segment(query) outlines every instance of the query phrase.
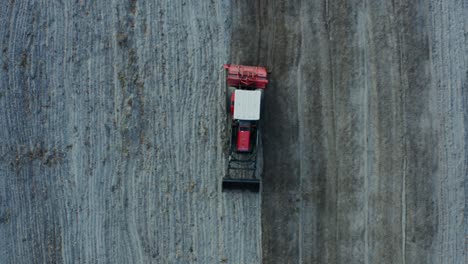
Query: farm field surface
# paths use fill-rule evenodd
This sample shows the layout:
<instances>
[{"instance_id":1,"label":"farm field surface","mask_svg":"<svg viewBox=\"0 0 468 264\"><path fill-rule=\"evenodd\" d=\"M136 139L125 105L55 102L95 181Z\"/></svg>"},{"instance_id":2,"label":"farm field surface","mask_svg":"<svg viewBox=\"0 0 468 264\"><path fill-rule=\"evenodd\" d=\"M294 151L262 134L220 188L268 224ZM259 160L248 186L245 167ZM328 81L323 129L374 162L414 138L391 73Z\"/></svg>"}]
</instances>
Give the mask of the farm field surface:
<instances>
[{"instance_id":1,"label":"farm field surface","mask_svg":"<svg viewBox=\"0 0 468 264\"><path fill-rule=\"evenodd\" d=\"M0 3L0 263L223 263L242 264L271 263L467 263L468 203L468 1L386 1L222 0L218 1L164 0L64 1L11 0ZM224 63L266 66L270 71L262 112L261 193L220 191L228 156Z\"/></svg>"}]
</instances>

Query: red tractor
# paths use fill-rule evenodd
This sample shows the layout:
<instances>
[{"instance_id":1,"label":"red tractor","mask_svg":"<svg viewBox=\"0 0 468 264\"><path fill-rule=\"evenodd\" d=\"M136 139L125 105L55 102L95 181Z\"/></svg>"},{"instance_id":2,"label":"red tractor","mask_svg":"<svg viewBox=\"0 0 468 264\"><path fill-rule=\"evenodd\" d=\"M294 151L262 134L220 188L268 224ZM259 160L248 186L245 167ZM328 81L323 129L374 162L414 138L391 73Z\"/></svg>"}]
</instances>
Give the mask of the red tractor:
<instances>
[{"instance_id":1,"label":"red tractor","mask_svg":"<svg viewBox=\"0 0 468 264\"><path fill-rule=\"evenodd\" d=\"M223 191L235 189L246 190L257 192L260 190L260 179L256 176L257 168L257 157L259 145L259 124L263 91L268 83L266 69L262 67L247 66L230 64L224 65L227 75L226 79L228 90L227 94L228 98L227 103L228 107L230 132L230 149L227 173L223 180L222 187Z\"/></svg>"}]
</instances>

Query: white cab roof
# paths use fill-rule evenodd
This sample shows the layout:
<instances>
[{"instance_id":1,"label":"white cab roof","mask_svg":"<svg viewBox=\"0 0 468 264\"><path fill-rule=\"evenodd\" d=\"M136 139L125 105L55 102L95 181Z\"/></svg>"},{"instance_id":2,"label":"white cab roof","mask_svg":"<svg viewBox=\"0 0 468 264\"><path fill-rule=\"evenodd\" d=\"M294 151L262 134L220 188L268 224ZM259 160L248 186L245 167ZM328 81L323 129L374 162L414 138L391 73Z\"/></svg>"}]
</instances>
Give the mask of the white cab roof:
<instances>
[{"instance_id":1,"label":"white cab roof","mask_svg":"<svg viewBox=\"0 0 468 264\"><path fill-rule=\"evenodd\" d=\"M241 120L259 120L260 118L261 92L261 90L253 90L255 91L247 90L235 90L234 114L234 119Z\"/></svg>"}]
</instances>

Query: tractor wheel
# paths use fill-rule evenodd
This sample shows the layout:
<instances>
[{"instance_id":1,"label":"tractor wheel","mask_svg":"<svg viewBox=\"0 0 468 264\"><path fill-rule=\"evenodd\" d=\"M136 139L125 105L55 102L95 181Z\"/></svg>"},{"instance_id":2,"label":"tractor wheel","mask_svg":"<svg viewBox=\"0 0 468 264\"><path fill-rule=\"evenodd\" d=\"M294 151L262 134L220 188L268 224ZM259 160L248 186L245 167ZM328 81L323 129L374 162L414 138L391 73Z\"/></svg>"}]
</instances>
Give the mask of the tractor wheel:
<instances>
[{"instance_id":1,"label":"tractor wheel","mask_svg":"<svg viewBox=\"0 0 468 264\"><path fill-rule=\"evenodd\" d=\"M230 118L231 113L230 109L231 105L231 97L232 93L236 90L234 89L236 88L232 87L227 86L226 93L226 111Z\"/></svg>"}]
</instances>

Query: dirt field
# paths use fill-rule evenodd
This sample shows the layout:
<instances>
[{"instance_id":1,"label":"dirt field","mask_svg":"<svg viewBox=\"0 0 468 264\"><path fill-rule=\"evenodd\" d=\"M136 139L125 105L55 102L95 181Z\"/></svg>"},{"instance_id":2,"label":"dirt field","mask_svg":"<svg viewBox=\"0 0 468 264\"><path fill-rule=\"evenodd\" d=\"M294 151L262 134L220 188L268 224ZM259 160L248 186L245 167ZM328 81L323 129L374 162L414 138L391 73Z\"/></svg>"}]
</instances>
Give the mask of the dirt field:
<instances>
[{"instance_id":1,"label":"dirt field","mask_svg":"<svg viewBox=\"0 0 468 264\"><path fill-rule=\"evenodd\" d=\"M0 263L246 263L467 263L468 225L468 69L468 2L435 0L419 1L315 1L257 0L188 1L178 0L54 1L12 0L0 2L0 223ZM267 66L271 71L263 118L263 193L220 193L220 182L227 162L225 102L221 65L227 62Z\"/></svg>"}]
</instances>

